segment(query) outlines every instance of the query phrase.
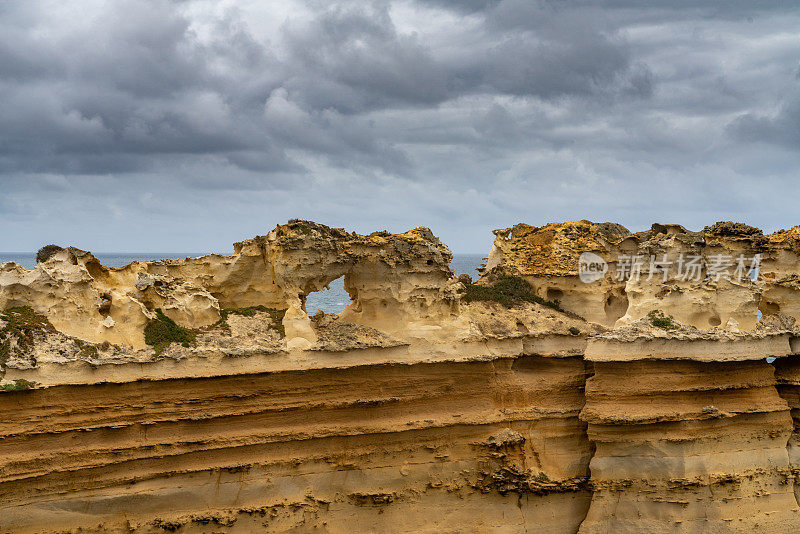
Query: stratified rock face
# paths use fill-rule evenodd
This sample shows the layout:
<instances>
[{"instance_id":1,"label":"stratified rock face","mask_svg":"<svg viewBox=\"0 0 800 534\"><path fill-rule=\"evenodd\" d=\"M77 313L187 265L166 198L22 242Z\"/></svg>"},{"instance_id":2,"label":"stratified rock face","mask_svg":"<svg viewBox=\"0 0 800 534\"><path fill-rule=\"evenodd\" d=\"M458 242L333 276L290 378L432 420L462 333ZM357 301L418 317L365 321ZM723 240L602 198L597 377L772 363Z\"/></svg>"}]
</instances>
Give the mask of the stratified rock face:
<instances>
[{"instance_id":1,"label":"stratified rock face","mask_svg":"<svg viewBox=\"0 0 800 534\"><path fill-rule=\"evenodd\" d=\"M787 402L790 409L793 422L793 431L787 445L790 467L794 483L794 491L797 500L800 504L800 357L797 339L793 337L791 345L793 354L789 357L774 361L777 384L777 388L782 398Z\"/></svg>"},{"instance_id":2,"label":"stratified rock face","mask_svg":"<svg viewBox=\"0 0 800 534\"><path fill-rule=\"evenodd\" d=\"M74 248L46 247L33 271L8 263L0 265L0 532L82 532L553 532L557 533L800 532L800 332L794 325L800 314L800 229L769 234L738 223L717 223L698 232L660 223L636 235L618 224L583 221L500 229L478 283L456 278L449 267L451 252L428 229L361 235L307 221L291 221L265 235L234 244L234 254L132 264L116 269L103 266L92 254ZM307 316L305 298L341 276L352 301L341 314Z\"/></svg>"},{"instance_id":3,"label":"stratified rock face","mask_svg":"<svg viewBox=\"0 0 800 534\"><path fill-rule=\"evenodd\" d=\"M0 461L0 522L18 533L58 524L59 530L121 528L144 532L158 531L157 525L181 526L188 531L226 530L226 526L238 531L427 532L480 530L518 532L538 526L550 532L575 532L589 505L587 485L590 447L578 415L583 403L580 386L586 378L582 359L529 356L488 361L363 366L337 370L324 369L186 380L136 382L91 386L59 386L26 394L23 419L16 396L0 395L0 412L3 418Z\"/></svg>"},{"instance_id":4,"label":"stratified rock face","mask_svg":"<svg viewBox=\"0 0 800 534\"><path fill-rule=\"evenodd\" d=\"M591 340L585 356L594 363L595 375L588 380L582 419L589 423L588 434L597 447L590 465L593 490L592 503L580 533L699 532L794 532L800 524L800 510L793 495L791 470L786 444L792 432L792 422L786 402L777 393L772 365L757 357L766 353L784 357L790 350L786 334L756 339L720 339L730 358L717 362L700 352L708 350L707 339L662 338L662 343L644 359L635 341L622 341L604 337Z\"/></svg>"}]
</instances>

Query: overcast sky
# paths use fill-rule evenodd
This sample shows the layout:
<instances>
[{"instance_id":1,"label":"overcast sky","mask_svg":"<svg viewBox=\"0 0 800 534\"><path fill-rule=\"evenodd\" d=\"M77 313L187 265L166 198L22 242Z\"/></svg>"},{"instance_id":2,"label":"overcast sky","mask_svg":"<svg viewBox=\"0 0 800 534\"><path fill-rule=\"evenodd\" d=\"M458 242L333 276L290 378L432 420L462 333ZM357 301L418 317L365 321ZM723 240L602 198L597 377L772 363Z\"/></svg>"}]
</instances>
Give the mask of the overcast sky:
<instances>
[{"instance_id":1,"label":"overcast sky","mask_svg":"<svg viewBox=\"0 0 800 534\"><path fill-rule=\"evenodd\" d=\"M231 251L231 243L267 231L291 218L304 218L361 232L430 226L455 252L488 252L494 228L580 219L620 222L633 230L647 229L652 222L677 222L695 230L719 220L739 220L771 231L800 223L800 10L796 1L675 2L631 0L569 2L520 0L355 2L305 1L63 1L11 0L0 2L0 251L32 251L50 242L102 252Z\"/></svg>"}]
</instances>

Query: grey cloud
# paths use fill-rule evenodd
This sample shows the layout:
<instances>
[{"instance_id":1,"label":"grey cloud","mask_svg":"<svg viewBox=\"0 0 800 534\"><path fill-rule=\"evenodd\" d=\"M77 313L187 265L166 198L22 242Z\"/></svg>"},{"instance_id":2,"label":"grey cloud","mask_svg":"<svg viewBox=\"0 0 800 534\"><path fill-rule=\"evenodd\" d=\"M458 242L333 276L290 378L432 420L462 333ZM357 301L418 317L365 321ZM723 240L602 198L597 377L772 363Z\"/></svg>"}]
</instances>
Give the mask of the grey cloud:
<instances>
[{"instance_id":1,"label":"grey cloud","mask_svg":"<svg viewBox=\"0 0 800 534\"><path fill-rule=\"evenodd\" d=\"M301 171L305 166L286 150L303 150L326 158L333 165L409 175L413 165L409 155L365 120L346 118L400 106L431 107L472 94L505 94L549 99L606 92L648 97L653 81L644 64L633 65L624 41L604 35L586 21L573 22L563 32L550 29L538 35L487 31L472 47L451 58L440 57L419 35L398 32L387 5L365 9L356 4L326 7L306 21L286 23L280 38L290 53L280 61L267 42L257 40L239 17L229 14L215 21L203 40L174 3L151 0L143 10L140 3L126 2L105 5L85 23L86 33L66 33L56 20L45 21L61 30L52 42L34 36L24 25L39 21L29 8L21 8L16 21L7 10L9 31L0 43L6 53L0 94L9 105L0 114L7 128L0 132L0 164L5 172L121 173L157 168L161 155L221 154L230 164L255 172ZM275 117L271 106L276 94L297 111L293 117Z\"/></svg>"},{"instance_id":2,"label":"grey cloud","mask_svg":"<svg viewBox=\"0 0 800 534\"><path fill-rule=\"evenodd\" d=\"M386 227L394 232L427 223L458 251L483 252L494 229L523 220L535 224L570 218L616 219L636 230L657 218L701 227L717 218L741 219L766 227L795 223L789 194L771 200L747 185L759 180L790 194L800 162L800 101L796 96L800 12L793 4L773 2L640 2L636 1L418 0L377 2L294 0L279 4L241 3L229 10L216 3L159 0L85 3L79 17L64 6L35 1L0 3L0 226L0 249L34 249L43 243L83 234L94 249L169 250L176 235L185 249L227 249L229 243L294 216L365 231Z\"/></svg>"},{"instance_id":3,"label":"grey cloud","mask_svg":"<svg viewBox=\"0 0 800 534\"><path fill-rule=\"evenodd\" d=\"M775 115L771 116L749 113L741 115L729 125L729 131L738 138L748 142L760 142L777 144L793 150L800 150L800 97L794 96L789 102L785 103Z\"/></svg>"},{"instance_id":4,"label":"grey cloud","mask_svg":"<svg viewBox=\"0 0 800 534\"><path fill-rule=\"evenodd\" d=\"M793 2L786 0L709 0L705 2L698 2L694 0L672 0L668 2L660 0L468 0L463 2L456 0L422 0L425 4L466 13L484 12L489 14L497 24L512 26L525 26L541 23L543 13L564 13L573 16L587 16L613 24L614 19L620 23L628 23L635 21L695 20L702 19L731 20L747 20L766 14L784 12L798 7Z\"/></svg>"},{"instance_id":5,"label":"grey cloud","mask_svg":"<svg viewBox=\"0 0 800 534\"><path fill-rule=\"evenodd\" d=\"M445 59L429 48L416 36L399 34L385 8L366 12L357 6L344 9L334 7L299 27L289 26L285 32L295 61L304 67L306 76L313 75L317 82L301 77L290 82L290 91L308 106L319 108L334 107L342 112L350 113L396 105L434 105L472 93L494 93L551 98L608 91L647 96L652 83L645 64L632 65L628 48L623 39L603 33L591 19L574 12L567 16L546 10L518 14L513 19L534 21L537 32L510 32L487 19L485 31L473 45Z\"/></svg>"},{"instance_id":6,"label":"grey cloud","mask_svg":"<svg viewBox=\"0 0 800 534\"><path fill-rule=\"evenodd\" d=\"M289 26L286 30L286 38L296 64L303 67L300 76L290 82L289 87L300 95L306 103L315 108L333 107L344 112L354 113L369 108L379 108L395 103L420 104L436 104L448 98L447 74L441 65L437 64L429 51L412 36L398 35L386 8L365 11L360 7L353 6L345 9L335 7L320 14L302 27ZM322 78L322 91L315 87L314 78Z\"/></svg>"},{"instance_id":7,"label":"grey cloud","mask_svg":"<svg viewBox=\"0 0 800 534\"><path fill-rule=\"evenodd\" d=\"M189 21L176 13L172 3L153 1L144 10L141 3L114 3L96 15L87 34L68 34L49 43L34 43L31 66L50 58L49 68L28 68L26 72L39 74L22 79L4 76L0 82L0 95L6 103L0 110L5 127L0 132L0 149L6 170L38 172L97 173L136 171L152 166L159 154L198 154L263 149L269 154L271 145L258 138L264 127L249 120L263 103L243 92L238 79L263 79L263 75L249 77L249 70L269 70L270 62L238 31L225 27L209 46L198 41L189 27ZM287 163L278 158L274 170L286 169ZM261 89L262 98L272 89L267 81ZM22 48L32 32L22 33ZM223 77L216 72L221 65L228 69ZM44 47L47 53L36 52ZM230 101L232 95L239 101Z\"/></svg>"}]
</instances>

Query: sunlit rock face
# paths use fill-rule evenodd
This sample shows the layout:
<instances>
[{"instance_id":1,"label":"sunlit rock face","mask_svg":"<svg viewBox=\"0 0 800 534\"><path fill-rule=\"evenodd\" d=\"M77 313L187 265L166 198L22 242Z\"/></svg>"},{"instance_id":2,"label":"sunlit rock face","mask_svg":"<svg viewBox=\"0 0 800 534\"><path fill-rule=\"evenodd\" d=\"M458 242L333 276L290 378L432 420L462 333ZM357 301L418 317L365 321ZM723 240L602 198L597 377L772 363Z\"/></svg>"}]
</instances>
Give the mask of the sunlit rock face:
<instances>
[{"instance_id":1,"label":"sunlit rock face","mask_svg":"<svg viewBox=\"0 0 800 534\"><path fill-rule=\"evenodd\" d=\"M449 267L452 254L427 228L420 228L398 235L380 232L364 236L306 221L294 221L277 227L267 235L234 244L235 253L229 256L209 255L197 258L134 263L122 268L106 268L90 253L72 248L56 252L30 272L12 263L0 265L0 309L26 304L48 318L60 332L94 343L107 342L141 348L145 346L143 330L157 308L179 324L191 328L207 327L220 320L220 309L261 305L278 309L302 307L309 292L322 290L332 281L342 276L353 301L346 312L348 320L393 331L412 321L436 324L442 316L455 312L457 305L455 291L457 284Z\"/></svg>"},{"instance_id":2,"label":"sunlit rock face","mask_svg":"<svg viewBox=\"0 0 800 534\"><path fill-rule=\"evenodd\" d=\"M572 223L553 223L540 228L522 224L503 230L496 230L494 243L483 269L484 276L489 276L496 271L522 276L540 297L552 301L558 301L563 308L579 314L588 321L604 325L612 325L629 308L624 283L617 282L613 276L618 256L636 253L637 238L621 225L610 223L593 223L586 220ZM606 263L608 270L605 276L591 283L583 283L578 275L579 260L582 253L593 253Z\"/></svg>"},{"instance_id":3,"label":"sunlit rock face","mask_svg":"<svg viewBox=\"0 0 800 534\"><path fill-rule=\"evenodd\" d=\"M796 226L788 230L782 230L768 236L769 243L762 262L761 275L765 282L759 308L763 314L780 314L792 317L796 320L800 318L800 270L800 227Z\"/></svg>"},{"instance_id":4,"label":"sunlit rock face","mask_svg":"<svg viewBox=\"0 0 800 534\"><path fill-rule=\"evenodd\" d=\"M777 333L763 337L743 336L719 337L677 334L660 338L643 352L636 338L609 334L590 340L585 359L593 362L595 373L586 384L586 404L580 417L588 423L588 437L597 446L590 465L593 491L592 503L579 533L619 532L792 532L800 522L800 512L792 488L792 467L786 445L794 429L788 407L775 388L774 368L761 357L764 353L782 357L791 353L788 335ZM715 344L723 346L724 357L715 358Z\"/></svg>"},{"instance_id":5,"label":"sunlit rock face","mask_svg":"<svg viewBox=\"0 0 800 534\"><path fill-rule=\"evenodd\" d=\"M557 301L566 309L607 327L624 326L645 317L655 310L666 310L680 323L703 329L718 327L733 330L754 330L761 315L785 315L800 318L800 310L795 308L800 247L796 242L797 230L782 231L766 236L758 229L740 223L720 222L694 233L674 224L654 224L650 230L634 234L618 224L581 221L550 224L540 228L520 224L512 228L495 231L496 239L483 270L486 275L501 272L523 276L542 298ZM607 266L603 276L587 282L581 275L580 262L584 254L591 254Z\"/></svg>"},{"instance_id":6,"label":"sunlit rock face","mask_svg":"<svg viewBox=\"0 0 800 534\"><path fill-rule=\"evenodd\" d=\"M47 317L60 332L90 342L106 342L140 348L144 346L144 326L155 317L154 310L159 307L168 315L183 324L193 327L207 326L219 320L219 305L217 299L195 281L157 274L150 271L151 264L133 263L123 269L113 269L104 266L90 253L70 247L54 254L30 272L13 263L0 264L0 309L27 306Z\"/></svg>"},{"instance_id":7,"label":"sunlit rock face","mask_svg":"<svg viewBox=\"0 0 800 534\"><path fill-rule=\"evenodd\" d=\"M452 275L450 250L426 228L362 235L296 219L266 234L234 244L234 254L105 267L90 253L73 248L46 247L32 271L7 262L0 271L0 532L566 532L795 532L800 529L798 440L800 333L796 328L800 245L796 228L765 236L760 230L738 223L718 223L694 233L678 225L654 224L649 231L634 233L617 224L584 221L500 229L477 283ZM341 313L307 316L305 298L341 277L352 301Z\"/></svg>"}]
</instances>

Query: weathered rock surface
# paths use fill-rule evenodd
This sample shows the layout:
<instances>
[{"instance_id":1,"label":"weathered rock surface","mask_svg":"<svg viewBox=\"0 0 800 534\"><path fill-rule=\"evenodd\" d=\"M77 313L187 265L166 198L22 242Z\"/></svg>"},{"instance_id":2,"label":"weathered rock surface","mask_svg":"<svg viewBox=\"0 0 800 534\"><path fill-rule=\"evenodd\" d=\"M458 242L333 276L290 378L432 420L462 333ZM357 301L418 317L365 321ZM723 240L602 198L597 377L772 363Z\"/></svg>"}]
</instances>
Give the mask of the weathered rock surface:
<instances>
[{"instance_id":1,"label":"weathered rock surface","mask_svg":"<svg viewBox=\"0 0 800 534\"><path fill-rule=\"evenodd\" d=\"M449 250L428 229L360 235L306 221L291 221L264 235L235 244L233 254L105 267L88 251L50 246L33 271L8 262L0 270L0 532L589 532L796 532L800 527L800 342L795 323L800 314L800 229L769 234L743 224L717 223L698 232L660 223L638 234L612 223L556 223L539 228L522 224L499 232L477 285L452 275ZM304 299L341 276L352 301L341 314L307 317ZM604 272L582 281L579 258L586 252L606 263ZM674 268L690 256L697 258L697 280L686 280ZM635 257L642 257L641 276L616 276ZM735 258L726 273L719 274L721 257Z\"/></svg>"},{"instance_id":2,"label":"weathered rock surface","mask_svg":"<svg viewBox=\"0 0 800 534\"><path fill-rule=\"evenodd\" d=\"M105 268L92 254L71 247L57 252L30 272L11 262L0 266L0 310L24 305L47 317L60 332L95 343L106 341L139 349L145 346L144 325L154 318L153 310L159 308L173 320L186 327L197 328L212 325L220 319L220 309L262 305L278 309L300 309L309 293L322 289L342 275L353 302L345 314L363 324L375 324L389 330L412 320L423 323L436 321L456 307L455 286L448 264L453 254L427 229L420 228L396 236L383 231L364 236L305 221L295 221L278 227L267 235L234 244L235 253L231 256L209 255L203 257L130 264L122 268Z\"/></svg>"},{"instance_id":3,"label":"weathered rock surface","mask_svg":"<svg viewBox=\"0 0 800 534\"><path fill-rule=\"evenodd\" d=\"M786 444L793 431L787 403L777 394L773 367L759 356L785 357L791 351L788 337L781 334L756 338L720 339L719 344L728 344L725 357L717 361L704 352L715 348L704 339L662 338L662 343L643 354L636 340L613 342L608 338L591 339L585 357L594 363L595 374L586 383L586 404L580 417L589 424L588 435L597 448L590 464L593 493L590 510L580 529L581 533L612 532L793 532L800 524L800 511L792 490L791 466Z\"/></svg>"},{"instance_id":4,"label":"weathered rock surface","mask_svg":"<svg viewBox=\"0 0 800 534\"><path fill-rule=\"evenodd\" d=\"M667 310L680 323L706 329L721 326L749 330L756 328L759 313L800 318L797 296L800 264L800 227L766 236L758 229L739 223L717 223L698 232L691 232L678 225L654 224L650 230L634 234L618 224L581 221L549 224L540 228L519 224L512 228L495 231L496 239L483 270L486 274L495 270L523 276L540 296L552 300L557 299L565 309L578 313L589 321L611 327L617 327L639 320L655 310ZM594 253L608 265L605 276L591 283L583 283L579 276L579 258L582 253Z\"/></svg>"}]
</instances>

